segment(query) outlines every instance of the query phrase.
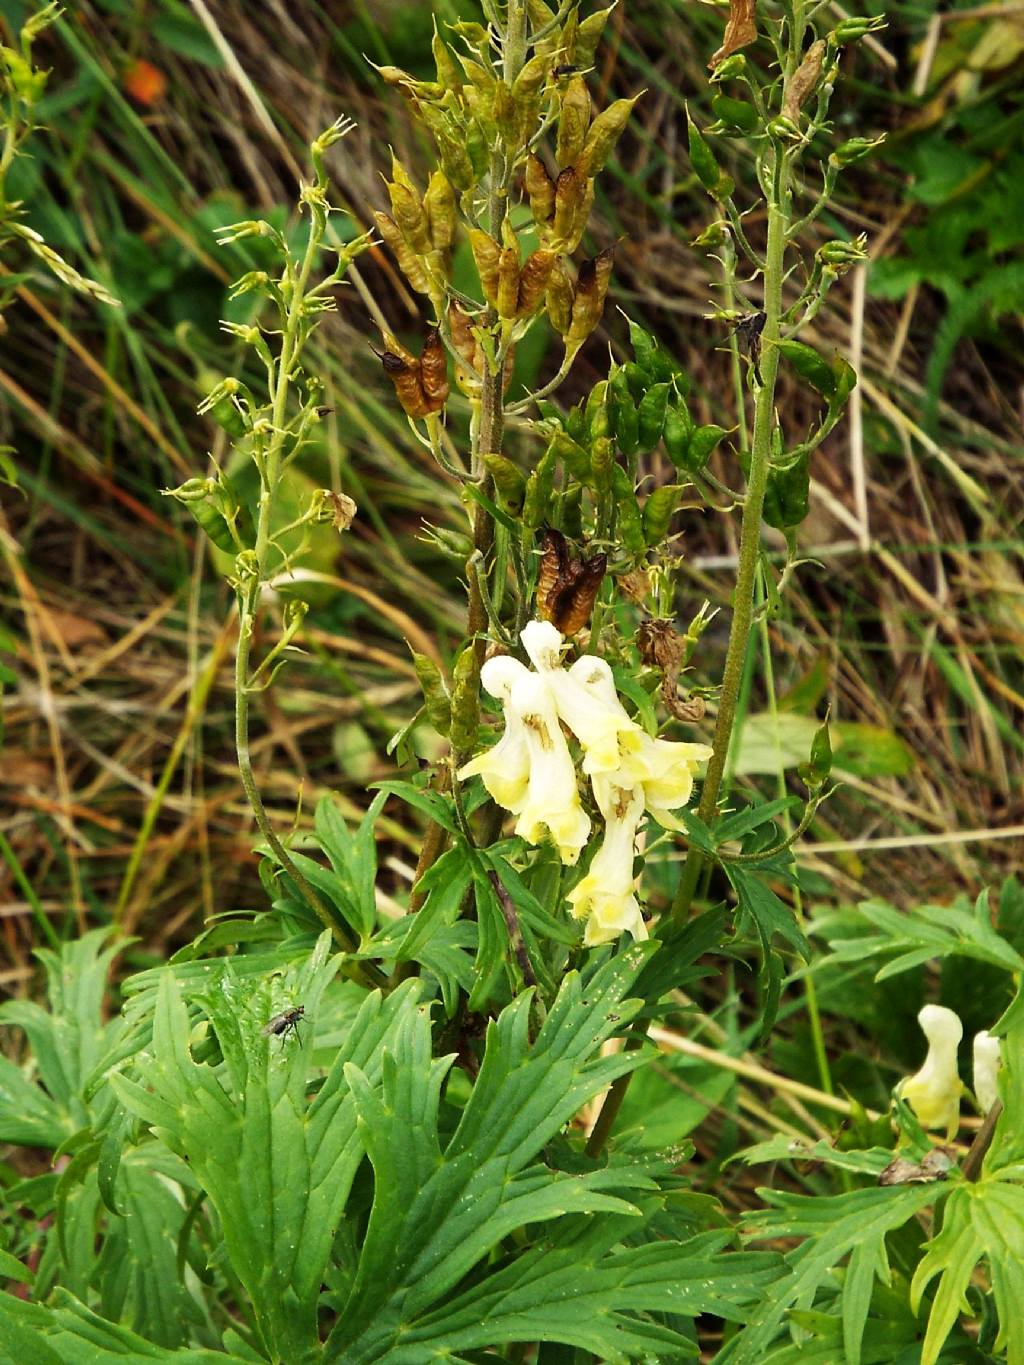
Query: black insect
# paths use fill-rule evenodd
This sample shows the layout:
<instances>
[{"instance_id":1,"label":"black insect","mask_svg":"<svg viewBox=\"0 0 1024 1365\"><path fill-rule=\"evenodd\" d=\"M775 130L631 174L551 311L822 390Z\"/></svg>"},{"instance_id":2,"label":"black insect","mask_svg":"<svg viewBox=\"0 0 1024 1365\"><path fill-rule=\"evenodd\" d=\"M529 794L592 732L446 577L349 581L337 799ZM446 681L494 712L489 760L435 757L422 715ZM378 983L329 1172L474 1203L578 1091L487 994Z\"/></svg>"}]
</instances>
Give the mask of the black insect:
<instances>
[{"instance_id":1,"label":"black insect","mask_svg":"<svg viewBox=\"0 0 1024 1365\"><path fill-rule=\"evenodd\" d=\"M739 319L734 328L734 332L745 346L752 363L754 376L759 386L763 384L759 368L759 362L761 354L761 340L767 317L763 310L747 315Z\"/></svg>"},{"instance_id":2,"label":"black insect","mask_svg":"<svg viewBox=\"0 0 1024 1365\"><path fill-rule=\"evenodd\" d=\"M298 1026L304 1015L305 1009L304 1005L296 1005L285 1010L271 1018L262 1030L264 1036L278 1036L284 1041L290 1033L295 1033L298 1037Z\"/></svg>"},{"instance_id":3,"label":"black insect","mask_svg":"<svg viewBox=\"0 0 1024 1365\"><path fill-rule=\"evenodd\" d=\"M557 79L576 74L581 69L577 66L570 63L566 63L555 67L552 74Z\"/></svg>"}]
</instances>

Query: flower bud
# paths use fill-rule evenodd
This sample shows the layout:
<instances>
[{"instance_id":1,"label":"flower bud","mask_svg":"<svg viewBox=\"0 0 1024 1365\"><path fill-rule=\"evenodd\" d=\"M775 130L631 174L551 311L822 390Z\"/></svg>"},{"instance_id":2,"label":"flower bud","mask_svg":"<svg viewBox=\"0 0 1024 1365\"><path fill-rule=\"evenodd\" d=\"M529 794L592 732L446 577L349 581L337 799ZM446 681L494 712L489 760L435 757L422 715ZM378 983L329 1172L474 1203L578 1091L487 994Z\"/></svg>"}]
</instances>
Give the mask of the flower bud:
<instances>
[{"instance_id":1,"label":"flower bud","mask_svg":"<svg viewBox=\"0 0 1024 1365\"><path fill-rule=\"evenodd\" d=\"M858 40L867 34L880 31L887 26L887 20L883 16L859 17L854 16L841 21L829 35L830 40L837 45L842 45L846 43Z\"/></svg>"},{"instance_id":2,"label":"flower bud","mask_svg":"<svg viewBox=\"0 0 1024 1365\"><path fill-rule=\"evenodd\" d=\"M975 1035L973 1042L973 1078L975 1098L982 1113L987 1114L999 1099L997 1077L1000 1066L1000 1040L983 1031Z\"/></svg>"},{"instance_id":3,"label":"flower bud","mask_svg":"<svg viewBox=\"0 0 1024 1365\"><path fill-rule=\"evenodd\" d=\"M162 490L163 495L172 497L183 503L196 502L203 500L217 492L218 484L214 479L194 477L175 488Z\"/></svg>"},{"instance_id":4,"label":"flower bud","mask_svg":"<svg viewBox=\"0 0 1024 1365\"><path fill-rule=\"evenodd\" d=\"M798 142L802 140L803 134L794 119L785 115L780 115L769 122L766 130L771 137L779 141Z\"/></svg>"},{"instance_id":5,"label":"flower bud","mask_svg":"<svg viewBox=\"0 0 1024 1365\"><path fill-rule=\"evenodd\" d=\"M746 74L747 65L745 56L741 53L735 53L715 67L709 79L712 84L720 83L724 81L740 78Z\"/></svg>"}]
</instances>

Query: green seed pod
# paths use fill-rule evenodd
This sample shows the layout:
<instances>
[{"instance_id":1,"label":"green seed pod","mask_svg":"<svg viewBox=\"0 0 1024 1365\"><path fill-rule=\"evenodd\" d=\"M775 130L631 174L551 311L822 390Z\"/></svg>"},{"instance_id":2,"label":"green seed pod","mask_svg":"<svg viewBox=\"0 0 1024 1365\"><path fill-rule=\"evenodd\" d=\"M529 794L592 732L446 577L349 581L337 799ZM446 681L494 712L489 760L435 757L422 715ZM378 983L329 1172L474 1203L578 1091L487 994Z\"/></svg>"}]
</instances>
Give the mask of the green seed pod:
<instances>
[{"instance_id":1,"label":"green seed pod","mask_svg":"<svg viewBox=\"0 0 1024 1365\"><path fill-rule=\"evenodd\" d=\"M477 228L470 228L469 235L470 243L485 299L493 306L497 306L498 289L502 249L497 242L489 233Z\"/></svg>"},{"instance_id":2,"label":"green seed pod","mask_svg":"<svg viewBox=\"0 0 1024 1365\"><path fill-rule=\"evenodd\" d=\"M586 414L581 404L576 404L566 414L564 425L566 432L577 442L584 445L589 442L588 423Z\"/></svg>"},{"instance_id":3,"label":"green seed pod","mask_svg":"<svg viewBox=\"0 0 1024 1365\"><path fill-rule=\"evenodd\" d=\"M587 399L584 411L585 428L587 441L591 443L598 438L611 435L611 428L607 404L608 390L608 382L603 380L594 385Z\"/></svg>"},{"instance_id":4,"label":"green seed pod","mask_svg":"<svg viewBox=\"0 0 1024 1365\"><path fill-rule=\"evenodd\" d=\"M161 490L163 496L170 496L183 503L202 501L212 496L218 489L217 481L211 478L193 477L174 489L167 489Z\"/></svg>"},{"instance_id":5,"label":"green seed pod","mask_svg":"<svg viewBox=\"0 0 1024 1365\"><path fill-rule=\"evenodd\" d=\"M554 479L558 458L553 440L541 460L529 476L526 483L522 514L523 523L531 530L537 531L551 516Z\"/></svg>"},{"instance_id":6,"label":"green seed pod","mask_svg":"<svg viewBox=\"0 0 1024 1365\"><path fill-rule=\"evenodd\" d=\"M548 282L545 295L545 307L549 321L554 329L563 337L568 333L572 318L573 288L563 264L559 260L553 267Z\"/></svg>"},{"instance_id":7,"label":"green seed pod","mask_svg":"<svg viewBox=\"0 0 1024 1365\"><path fill-rule=\"evenodd\" d=\"M829 37L835 45L840 45L857 40L870 33L878 32L887 26L887 22L881 15L871 17L851 17L840 22L832 32Z\"/></svg>"},{"instance_id":8,"label":"green seed pod","mask_svg":"<svg viewBox=\"0 0 1024 1365\"><path fill-rule=\"evenodd\" d=\"M516 515L522 510L526 487L526 481L523 475L513 462L503 455L491 453L483 456L484 463L493 480L499 500L504 509Z\"/></svg>"},{"instance_id":9,"label":"green seed pod","mask_svg":"<svg viewBox=\"0 0 1024 1365\"><path fill-rule=\"evenodd\" d=\"M584 77L577 75L571 79L562 95L556 146L556 157L559 168L574 164L584 148L591 117L591 101Z\"/></svg>"},{"instance_id":10,"label":"green seed pod","mask_svg":"<svg viewBox=\"0 0 1024 1365\"><path fill-rule=\"evenodd\" d=\"M742 78L746 73L747 66L745 56L741 53L735 53L714 68L709 78L711 84L719 84L727 80Z\"/></svg>"},{"instance_id":11,"label":"green seed pod","mask_svg":"<svg viewBox=\"0 0 1024 1365\"><path fill-rule=\"evenodd\" d=\"M451 726L451 699L441 673L436 664L427 656L413 651L413 663L420 684L424 699L424 708L428 720L435 730L443 736L448 736Z\"/></svg>"},{"instance_id":12,"label":"green seed pod","mask_svg":"<svg viewBox=\"0 0 1024 1365\"><path fill-rule=\"evenodd\" d=\"M713 97L712 106L717 117L727 129L745 133L751 133L758 125L759 117L756 108L747 101L739 100L721 94Z\"/></svg>"},{"instance_id":13,"label":"green seed pod","mask_svg":"<svg viewBox=\"0 0 1024 1365\"><path fill-rule=\"evenodd\" d=\"M452 672L452 694L450 739L453 752L460 756L471 752L476 745L479 722L479 665L474 645L470 644L463 649L456 660Z\"/></svg>"},{"instance_id":14,"label":"green seed pod","mask_svg":"<svg viewBox=\"0 0 1024 1365\"><path fill-rule=\"evenodd\" d=\"M244 417L234 400L237 394L250 395L247 387L234 377L227 377L219 383L210 391L198 410L201 414L208 415L234 440L238 440L248 432L248 426Z\"/></svg>"},{"instance_id":15,"label":"green seed pod","mask_svg":"<svg viewBox=\"0 0 1024 1365\"><path fill-rule=\"evenodd\" d=\"M580 68L589 68L593 63L597 47L614 6L612 5L591 14L580 22L576 34L574 51L567 58Z\"/></svg>"},{"instance_id":16,"label":"green seed pod","mask_svg":"<svg viewBox=\"0 0 1024 1365\"><path fill-rule=\"evenodd\" d=\"M198 500L188 500L185 505L194 519L217 549L229 553L236 553L237 547L225 518L212 501Z\"/></svg>"},{"instance_id":17,"label":"green seed pod","mask_svg":"<svg viewBox=\"0 0 1024 1365\"><path fill-rule=\"evenodd\" d=\"M651 451L658 445L662 437L666 414L670 387L668 383L662 382L654 385L648 389L638 407L638 419L640 450Z\"/></svg>"},{"instance_id":18,"label":"green seed pod","mask_svg":"<svg viewBox=\"0 0 1024 1365\"><path fill-rule=\"evenodd\" d=\"M794 529L806 518L809 509L810 451L804 451L788 468L770 470L765 494L763 517L767 524L782 531Z\"/></svg>"},{"instance_id":19,"label":"green seed pod","mask_svg":"<svg viewBox=\"0 0 1024 1365\"><path fill-rule=\"evenodd\" d=\"M591 453L565 431L556 431L552 437L549 449L575 479L586 486L592 486L594 482Z\"/></svg>"},{"instance_id":20,"label":"green seed pod","mask_svg":"<svg viewBox=\"0 0 1024 1365\"><path fill-rule=\"evenodd\" d=\"M691 164L701 183L711 196L717 200L727 199L732 192L733 184L732 178L722 172L710 147L691 119L688 128L688 142Z\"/></svg>"},{"instance_id":21,"label":"green seed pod","mask_svg":"<svg viewBox=\"0 0 1024 1365\"><path fill-rule=\"evenodd\" d=\"M642 516L630 476L621 466L615 465L612 469L612 489L614 493L616 518L616 530L620 543L634 561L639 559L646 553L647 543L645 537Z\"/></svg>"},{"instance_id":22,"label":"green seed pod","mask_svg":"<svg viewBox=\"0 0 1024 1365\"><path fill-rule=\"evenodd\" d=\"M577 172L591 179L603 169L627 123L633 107L639 96L619 99L598 115L590 126L577 166Z\"/></svg>"},{"instance_id":23,"label":"green seed pod","mask_svg":"<svg viewBox=\"0 0 1024 1365\"><path fill-rule=\"evenodd\" d=\"M431 47L436 69L436 80L445 92L451 91L457 93L462 90L462 79L460 70L450 50L439 35L435 18Z\"/></svg>"},{"instance_id":24,"label":"green seed pod","mask_svg":"<svg viewBox=\"0 0 1024 1365\"><path fill-rule=\"evenodd\" d=\"M622 371L626 379L630 394L635 404L640 403L651 379L635 361L628 361L622 367Z\"/></svg>"},{"instance_id":25,"label":"green seed pod","mask_svg":"<svg viewBox=\"0 0 1024 1365\"><path fill-rule=\"evenodd\" d=\"M691 437L694 430L694 423L684 403L678 400L667 407L665 417L663 435L664 444L670 459L677 469L696 472L690 462L689 454Z\"/></svg>"},{"instance_id":26,"label":"green seed pod","mask_svg":"<svg viewBox=\"0 0 1024 1365\"><path fill-rule=\"evenodd\" d=\"M648 547L653 548L661 544L666 535L673 516L678 506L684 491L684 485L673 484L659 487L648 496L644 505L642 517L644 537Z\"/></svg>"},{"instance_id":27,"label":"green seed pod","mask_svg":"<svg viewBox=\"0 0 1024 1365\"><path fill-rule=\"evenodd\" d=\"M430 241L435 250L446 256L451 250L454 242L457 220L456 197L453 187L442 169L435 169L431 175L423 201L423 207L427 218Z\"/></svg>"},{"instance_id":28,"label":"green seed pod","mask_svg":"<svg viewBox=\"0 0 1024 1365\"><path fill-rule=\"evenodd\" d=\"M577 484L572 486L565 490L560 499L559 514L560 527L566 536L575 540L581 540L583 536L582 511L582 499L583 491L582 486Z\"/></svg>"},{"instance_id":29,"label":"green seed pod","mask_svg":"<svg viewBox=\"0 0 1024 1365\"><path fill-rule=\"evenodd\" d=\"M639 447L639 434L637 409L630 392L628 380L623 367L616 367L608 380L608 406L611 429L620 450L627 458L634 455Z\"/></svg>"},{"instance_id":30,"label":"green seed pod","mask_svg":"<svg viewBox=\"0 0 1024 1365\"><path fill-rule=\"evenodd\" d=\"M590 459L594 491L602 499L610 490L615 471L619 468L614 462L614 444L610 436L603 435L593 440Z\"/></svg>"},{"instance_id":31,"label":"green seed pod","mask_svg":"<svg viewBox=\"0 0 1024 1365\"><path fill-rule=\"evenodd\" d=\"M728 431L720 426L709 424L694 428L690 438L688 452L689 468L692 472L698 472L704 468L714 450Z\"/></svg>"},{"instance_id":32,"label":"green seed pod","mask_svg":"<svg viewBox=\"0 0 1024 1365\"><path fill-rule=\"evenodd\" d=\"M555 210L555 184L542 161L531 152L527 158L525 174L525 185L535 223L539 228L543 228L550 222Z\"/></svg>"},{"instance_id":33,"label":"green seed pod","mask_svg":"<svg viewBox=\"0 0 1024 1365\"><path fill-rule=\"evenodd\" d=\"M885 140L884 135L873 139L860 137L849 139L838 146L831 154L829 160L832 165L839 168L846 167L867 156Z\"/></svg>"},{"instance_id":34,"label":"green seed pod","mask_svg":"<svg viewBox=\"0 0 1024 1365\"><path fill-rule=\"evenodd\" d=\"M635 362L646 375L647 383L653 376L653 366L658 344L652 335L632 320L627 318L631 345L634 352Z\"/></svg>"},{"instance_id":35,"label":"green seed pod","mask_svg":"<svg viewBox=\"0 0 1024 1365\"><path fill-rule=\"evenodd\" d=\"M798 767L798 774L807 787L813 791L820 789L827 780L832 770L833 755L827 714L826 719L816 732L812 740L809 762Z\"/></svg>"}]
</instances>

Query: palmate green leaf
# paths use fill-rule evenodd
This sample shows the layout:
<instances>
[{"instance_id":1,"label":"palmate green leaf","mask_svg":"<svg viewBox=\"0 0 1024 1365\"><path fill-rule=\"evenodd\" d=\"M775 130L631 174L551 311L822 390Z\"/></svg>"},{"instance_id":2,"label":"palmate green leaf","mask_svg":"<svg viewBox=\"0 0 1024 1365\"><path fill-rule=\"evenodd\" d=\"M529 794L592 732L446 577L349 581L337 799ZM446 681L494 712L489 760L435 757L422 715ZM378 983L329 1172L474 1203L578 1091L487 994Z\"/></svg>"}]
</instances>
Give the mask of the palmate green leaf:
<instances>
[{"instance_id":1,"label":"palmate green leaf","mask_svg":"<svg viewBox=\"0 0 1024 1365\"><path fill-rule=\"evenodd\" d=\"M879 932L872 935L858 935L852 938L828 938L834 961L861 961L869 957L891 957L878 971L875 979L882 980L935 958L963 956L1014 972L1024 971L1024 958L992 927L987 890L979 896L972 911L962 904L950 906L923 905L910 912L901 911L882 901L866 901L857 906L861 917ZM828 920L822 924L822 932L828 937Z\"/></svg>"},{"instance_id":2,"label":"palmate green leaf","mask_svg":"<svg viewBox=\"0 0 1024 1365\"><path fill-rule=\"evenodd\" d=\"M343 888L347 912L345 916L362 939L373 933L376 916L375 885L377 869L375 826L388 794L380 791L374 799L354 835L350 831L335 801L327 795L318 803L315 815L315 830L320 844L327 856Z\"/></svg>"},{"instance_id":3,"label":"palmate green leaf","mask_svg":"<svg viewBox=\"0 0 1024 1365\"><path fill-rule=\"evenodd\" d=\"M576 973L568 975L535 1042L529 1042L530 993L520 996L489 1025L484 1060L458 1127L442 1151L437 1124L438 1096L450 1059L431 1062L427 1019L406 1019L394 1055L385 1061L382 1095L350 1065L348 1072L375 1178L374 1202L355 1281L327 1345L326 1358L349 1364L387 1358L418 1321L444 1302L464 1276L516 1228L576 1212L640 1213L621 1197L622 1190L655 1188L648 1166L569 1176L537 1162L538 1154L586 1100L644 1059L643 1052L601 1058L600 1043L632 1018L641 1002L624 999L653 948L634 944L601 968L584 987Z\"/></svg>"},{"instance_id":4,"label":"palmate green leaf","mask_svg":"<svg viewBox=\"0 0 1024 1365\"><path fill-rule=\"evenodd\" d=\"M716 1365L760 1365L779 1333L791 1308L811 1308L815 1295L847 1255L856 1257L849 1267L857 1285L853 1294L844 1295L843 1329L846 1365L860 1365L860 1345L869 1306L862 1285L888 1276L885 1235L909 1220L920 1210L944 1199L950 1187L938 1184L928 1186L870 1187L831 1197L802 1196L763 1188L757 1193L772 1207L743 1216L744 1236L749 1241L800 1238L802 1243L784 1257L790 1271L754 1309L743 1329L716 1359Z\"/></svg>"},{"instance_id":5,"label":"palmate green leaf","mask_svg":"<svg viewBox=\"0 0 1024 1365\"><path fill-rule=\"evenodd\" d=\"M257 1322L271 1354L295 1365L314 1357L317 1347L317 1300L331 1246L363 1149L345 1069L351 1063L375 1084L390 1040L416 1006L418 983L411 981L383 1001L377 993L367 996L344 1038L326 1078L312 1102L306 1098L311 1049L295 1039L266 1037L262 1029L269 1017L289 1005L303 1003L307 1013L302 1028L313 1037L318 1000L337 969L328 958L330 935L323 935L308 962L282 973L278 980L256 984L226 968L206 999L207 1012L224 1056L217 1066L196 1063L189 1046L190 1023L173 970L163 972L155 1019L152 1056L138 1059L135 1079L116 1077L111 1081L121 1101L173 1150L184 1156L220 1216L231 1266L252 1300Z\"/></svg>"},{"instance_id":6,"label":"palmate green leaf","mask_svg":"<svg viewBox=\"0 0 1024 1365\"><path fill-rule=\"evenodd\" d=\"M731 1321L743 1321L746 1307L763 1295L779 1273L779 1258L770 1253L720 1253L731 1235L713 1233L696 1236L685 1244L657 1241L641 1246L615 1247L636 1226L633 1218L608 1216L598 1219L570 1218L559 1224L548 1242L512 1259L484 1280L408 1329L401 1341L376 1359L395 1365L445 1358L444 1351L478 1349L497 1342L540 1340L560 1342L595 1353L604 1362L632 1362L653 1354L658 1359L673 1360L698 1355L695 1343L664 1325L628 1315L653 1312L688 1318L708 1311Z\"/></svg>"},{"instance_id":7,"label":"palmate green leaf","mask_svg":"<svg viewBox=\"0 0 1024 1365\"><path fill-rule=\"evenodd\" d=\"M942 1231L930 1242L911 1284L911 1306L915 1313L929 1284L938 1275L921 1354L921 1365L936 1365L945 1342L961 1312L974 1316L965 1294L980 1260L987 1259L999 1326L995 1347L1006 1352L1007 1365L1024 1365L1024 1334L1020 1329L1020 1312L1024 1299L1024 1188L993 1177L974 1182L965 1182L954 1189L945 1206Z\"/></svg>"},{"instance_id":8,"label":"palmate green leaf","mask_svg":"<svg viewBox=\"0 0 1024 1365\"><path fill-rule=\"evenodd\" d=\"M784 1134L777 1134L765 1141L745 1149L736 1157L748 1164L775 1162L781 1160L819 1162L856 1173L878 1176L893 1159L893 1151L882 1147L860 1150L843 1151L829 1141L822 1139L812 1142L791 1139Z\"/></svg>"},{"instance_id":9,"label":"palmate green leaf","mask_svg":"<svg viewBox=\"0 0 1024 1365\"><path fill-rule=\"evenodd\" d=\"M141 1365L145 1362L167 1362L171 1365L248 1365L242 1357L222 1352L203 1350L173 1350L154 1344L126 1328L103 1319L65 1290L57 1290L53 1306L27 1302L0 1292L0 1365L109 1365L113 1362Z\"/></svg>"},{"instance_id":10,"label":"palmate green leaf","mask_svg":"<svg viewBox=\"0 0 1024 1365\"><path fill-rule=\"evenodd\" d=\"M17 1065L0 1056L0 1142L11 1143L23 1146L53 1149L71 1135L75 1126L69 1115L61 1110L40 1087L29 1080Z\"/></svg>"},{"instance_id":11,"label":"palmate green leaf","mask_svg":"<svg viewBox=\"0 0 1024 1365\"><path fill-rule=\"evenodd\" d=\"M27 1112L41 1119L45 1111L52 1116L54 1108L61 1114L62 1139L83 1127L89 1120L89 1109L84 1097L87 1078L122 1026L118 1018L104 1024L102 1008L110 962L124 946L123 941L104 948L111 938L109 929L98 929L62 946L59 954L46 949L36 952L46 969L49 1010L31 1001L9 1001L0 1006L0 1022L21 1028L27 1035L41 1080L52 1105L30 1105ZM0 1077L0 1131L6 1132L5 1123L16 1118L7 1111L2 1086L15 1083L6 1070Z\"/></svg>"}]
</instances>

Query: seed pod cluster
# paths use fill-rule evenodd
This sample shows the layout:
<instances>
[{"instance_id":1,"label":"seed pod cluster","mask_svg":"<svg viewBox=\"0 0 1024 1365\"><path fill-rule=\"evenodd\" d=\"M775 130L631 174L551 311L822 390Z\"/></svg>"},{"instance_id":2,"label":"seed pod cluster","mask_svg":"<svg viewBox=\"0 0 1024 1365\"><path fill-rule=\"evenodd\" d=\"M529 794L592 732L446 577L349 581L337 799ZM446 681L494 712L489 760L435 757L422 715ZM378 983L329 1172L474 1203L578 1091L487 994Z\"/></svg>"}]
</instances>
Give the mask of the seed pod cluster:
<instances>
[{"instance_id":1,"label":"seed pod cluster","mask_svg":"<svg viewBox=\"0 0 1024 1365\"><path fill-rule=\"evenodd\" d=\"M392 180L386 182L392 213L374 212L374 219L383 239L395 256L400 268L413 289L428 296L437 306L443 297L449 276L457 222L456 199L453 185L442 169L436 169L431 175L425 195L420 197L413 182L398 160L393 159Z\"/></svg>"},{"instance_id":2,"label":"seed pod cluster","mask_svg":"<svg viewBox=\"0 0 1024 1365\"><path fill-rule=\"evenodd\" d=\"M460 391L471 399L479 398L481 390L481 379L488 361L475 329L479 324L453 300L449 305L448 314L452 345L463 363L456 365L455 378ZM503 394L507 389L511 379L515 355L515 346L509 346L503 370Z\"/></svg>"},{"instance_id":3,"label":"seed pod cluster","mask_svg":"<svg viewBox=\"0 0 1024 1365\"><path fill-rule=\"evenodd\" d=\"M413 419L421 419L434 415L442 409L448 397L450 389L447 373L447 358L437 328L430 328L426 336L420 357L416 357L390 333L384 333L385 350L378 353L385 371L391 379L400 403L407 416Z\"/></svg>"},{"instance_id":4,"label":"seed pod cluster","mask_svg":"<svg viewBox=\"0 0 1024 1365\"><path fill-rule=\"evenodd\" d=\"M503 320L508 321L529 317L541 304L553 269L558 259L557 252L540 249L532 252L520 266L518 246L499 244L488 232L475 228L469 231L470 242L485 298Z\"/></svg>"}]
</instances>

